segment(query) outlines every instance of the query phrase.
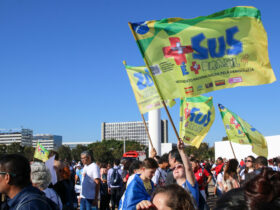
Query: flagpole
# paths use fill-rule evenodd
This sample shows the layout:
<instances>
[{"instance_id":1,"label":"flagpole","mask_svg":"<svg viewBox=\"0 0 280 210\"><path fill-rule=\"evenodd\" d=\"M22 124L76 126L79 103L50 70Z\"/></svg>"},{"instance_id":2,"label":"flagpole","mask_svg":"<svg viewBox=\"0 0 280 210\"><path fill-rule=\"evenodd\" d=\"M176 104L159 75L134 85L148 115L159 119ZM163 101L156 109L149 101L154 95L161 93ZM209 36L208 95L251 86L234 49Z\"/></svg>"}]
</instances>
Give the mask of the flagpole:
<instances>
[{"instance_id":1,"label":"flagpole","mask_svg":"<svg viewBox=\"0 0 280 210\"><path fill-rule=\"evenodd\" d=\"M170 122L172 126L178 141L179 143L180 139L179 135L178 133L171 116L166 105L165 101L164 101L160 91L156 82L155 81L154 77L149 65L148 64L147 60L146 59L144 55L143 57L144 61L149 71L155 85L156 90L157 88L157 92L158 92L161 99L161 101L168 116ZM135 40L137 43L137 39L134 31L130 22L128 24Z\"/></svg>"},{"instance_id":2,"label":"flagpole","mask_svg":"<svg viewBox=\"0 0 280 210\"><path fill-rule=\"evenodd\" d=\"M151 145L152 149L154 149L154 147L151 139L147 125L143 115L142 113L141 115L145 128L146 132L148 136L149 141Z\"/></svg>"},{"instance_id":3,"label":"flagpole","mask_svg":"<svg viewBox=\"0 0 280 210\"><path fill-rule=\"evenodd\" d=\"M237 159L232 145L231 141L229 140L230 145L235 159Z\"/></svg>"}]
</instances>

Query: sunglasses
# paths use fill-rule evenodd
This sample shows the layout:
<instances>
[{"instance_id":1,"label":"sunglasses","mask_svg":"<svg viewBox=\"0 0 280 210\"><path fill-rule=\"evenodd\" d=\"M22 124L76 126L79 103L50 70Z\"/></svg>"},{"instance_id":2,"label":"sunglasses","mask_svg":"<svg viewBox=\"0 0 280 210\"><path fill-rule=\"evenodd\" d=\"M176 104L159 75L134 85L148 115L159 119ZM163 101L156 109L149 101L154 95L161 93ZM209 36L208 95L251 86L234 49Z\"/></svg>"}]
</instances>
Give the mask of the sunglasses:
<instances>
[{"instance_id":1,"label":"sunglasses","mask_svg":"<svg viewBox=\"0 0 280 210\"><path fill-rule=\"evenodd\" d=\"M179 169L183 168L183 165L181 164L179 164L175 166L173 170Z\"/></svg>"},{"instance_id":2,"label":"sunglasses","mask_svg":"<svg viewBox=\"0 0 280 210\"><path fill-rule=\"evenodd\" d=\"M251 160L245 160L245 162L254 162Z\"/></svg>"},{"instance_id":3,"label":"sunglasses","mask_svg":"<svg viewBox=\"0 0 280 210\"><path fill-rule=\"evenodd\" d=\"M17 174L6 172L0 172L0 174L7 175L5 174L9 174L11 176L15 177L16 175Z\"/></svg>"}]
</instances>

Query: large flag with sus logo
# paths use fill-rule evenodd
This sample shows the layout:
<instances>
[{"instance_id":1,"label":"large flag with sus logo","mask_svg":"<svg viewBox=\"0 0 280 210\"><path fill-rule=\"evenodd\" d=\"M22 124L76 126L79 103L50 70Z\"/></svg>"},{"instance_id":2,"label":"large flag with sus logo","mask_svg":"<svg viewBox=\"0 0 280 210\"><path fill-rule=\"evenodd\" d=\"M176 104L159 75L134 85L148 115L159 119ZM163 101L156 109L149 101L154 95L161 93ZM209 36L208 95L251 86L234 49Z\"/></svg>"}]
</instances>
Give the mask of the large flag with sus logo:
<instances>
[{"instance_id":1,"label":"large flag with sus logo","mask_svg":"<svg viewBox=\"0 0 280 210\"><path fill-rule=\"evenodd\" d=\"M159 20L146 21L141 23L130 23L130 26L147 66L150 66L154 79L158 86L160 93L164 100L185 97L190 97L217 90L239 86L251 86L271 83L276 80L269 61L267 46L267 37L266 32L262 24L259 10L253 7L235 7L207 16L198 17L193 19L171 18Z\"/></svg>"}]
</instances>

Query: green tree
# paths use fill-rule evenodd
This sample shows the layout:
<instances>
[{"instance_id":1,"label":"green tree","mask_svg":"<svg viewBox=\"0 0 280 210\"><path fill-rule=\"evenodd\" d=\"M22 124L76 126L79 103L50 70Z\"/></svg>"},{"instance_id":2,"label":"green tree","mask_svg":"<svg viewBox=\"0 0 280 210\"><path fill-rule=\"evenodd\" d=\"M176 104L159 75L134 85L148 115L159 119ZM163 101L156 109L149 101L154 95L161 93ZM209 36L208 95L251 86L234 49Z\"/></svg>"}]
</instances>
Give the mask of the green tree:
<instances>
[{"instance_id":1,"label":"green tree","mask_svg":"<svg viewBox=\"0 0 280 210\"><path fill-rule=\"evenodd\" d=\"M83 145L78 144L76 147L77 148L72 149L71 154L72 152L72 156L74 160L79 161L80 159L80 154L84 151L88 149L88 147Z\"/></svg>"},{"instance_id":2,"label":"green tree","mask_svg":"<svg viewBox=\"0 0 280 210\"><path fill-rule=\"evenodd\" d=\"M32 161L34 157L35 148L34 148L31 146L26 146L25 145L24 149L23 153L24 151L24 156L30 161Z\"/></svg>"},{"instance_id":3,"label":"green tree","mask_svg":"<svg viewBox=\"0 0 280 210\"><path fill-rule=\"evenodd\" d=\"M197 159L201 160L206 159L214 159L214 147L209 147L209 145L207 143L203 142L198 149L196 147L192 146L187 146L185 149L188 155L194 155Z\"/></svg>"},{"instance_id":4,"label":"green tree","mask_svg":"<svg viewBox=\"0 0 280 210\"><path fill-rule=\"evenodd\" d=\"M72 160L71 148L70 150L69 146L61 145L63 146L60 146L57 152L58 152L60 160L65 161L63 160L70 161Z\"/></svg>"},{"instance_id":5,"label":"green tree","mask_svg":"<svg viewBox=\"0 0 280 210\"><path fill-rule=\"evenodd\" d=\"M0 144L0 155L6 154L7 152L7 146L4 144Z\"/></svg>"},{"instance_id":6,"label":"green tree","mask_svg":"<svg viewBox=\"0 0 280 210\"><path fill-rule=\"evenodd\" d=\"M24 147L20 145L20 143L15 142L13 143L12 144L7 146L7 153L10 154L19 153L23 154L24 148Z\"/></svg>"},{"instance_id":7,"label":"green tree","mask_svg":"<svg viewBox=\"0 0 280 210\"><path fill-rule=\"evenodd\" d=\"M123 141L111 140L104 140L106 141L91 143L88 147L88 149L92 150L95 161L106 162L111 162L115 159L121 159L121 158L123 154ZM146 147L134 141L131 141L127 140L126 143L126 151L134 150L141 151L145 151Z\"/></svg>"}]
</instances>

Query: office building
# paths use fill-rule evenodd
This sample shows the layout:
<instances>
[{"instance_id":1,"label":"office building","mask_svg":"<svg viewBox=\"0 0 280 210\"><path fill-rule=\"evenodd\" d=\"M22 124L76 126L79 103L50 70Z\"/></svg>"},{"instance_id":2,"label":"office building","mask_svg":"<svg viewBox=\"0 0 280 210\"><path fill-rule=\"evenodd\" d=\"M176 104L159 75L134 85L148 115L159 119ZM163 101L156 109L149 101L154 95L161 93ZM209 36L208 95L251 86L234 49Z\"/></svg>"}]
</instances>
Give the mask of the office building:
<instances>
[{"instance_id":1,"label":"office building","mask_svg":"<svg viewBox=\"0 0 280 210\"><path fill-rule=\"evenodd\" d=\"M23 129L16 129L4 130L0 130L0 144L11 145L9 144L15 143L19 143L23 146L32 146L33 131L30 129L25 129L21 128Z\"/></svg>"},{"instance_id":2,"label":"office building","mask_svg":"<svg viewBox=\"0 0 280 210\"><path fill-rule=\"evenodd\" d=\"M71 150L77 147L77 145L89 146L87 145L91 144L95 142L64 142L63 145L68 146L69 146L69 147Z\"/></svg>"},{"instance_id":3,"label":"office building","mask_svg":"<svg viewBox=\"0 0 280 210\"><path fill-rule=\"evenodd\" d=\"M117 140L122 141L126 140L135 141L143 145L148 146L149 142L147 134L145 128L144 123L141 121L137 121L135 122L117 122L109 123L103 122L101 125L101 140L109 140L113 139ZM167 143L168 141L168 121L166 120L161 120L161 142L163 143ZM148 128L149 126L149 122L146 122L147 126Z\"/></svg>"},{"instance_id":4,"label":"office building","mask_svg":"<svg viewBox=\"0 0 280 210\"><path fill-rule=\"evenodd\" d=\"M37 143L37 142L41 142L40 143L45 149L50 150L58 150L58 149L62 144L62 136L49 134L37 134L33 136L33 147L36 147Z\"/></svg>"}]
</instances>

